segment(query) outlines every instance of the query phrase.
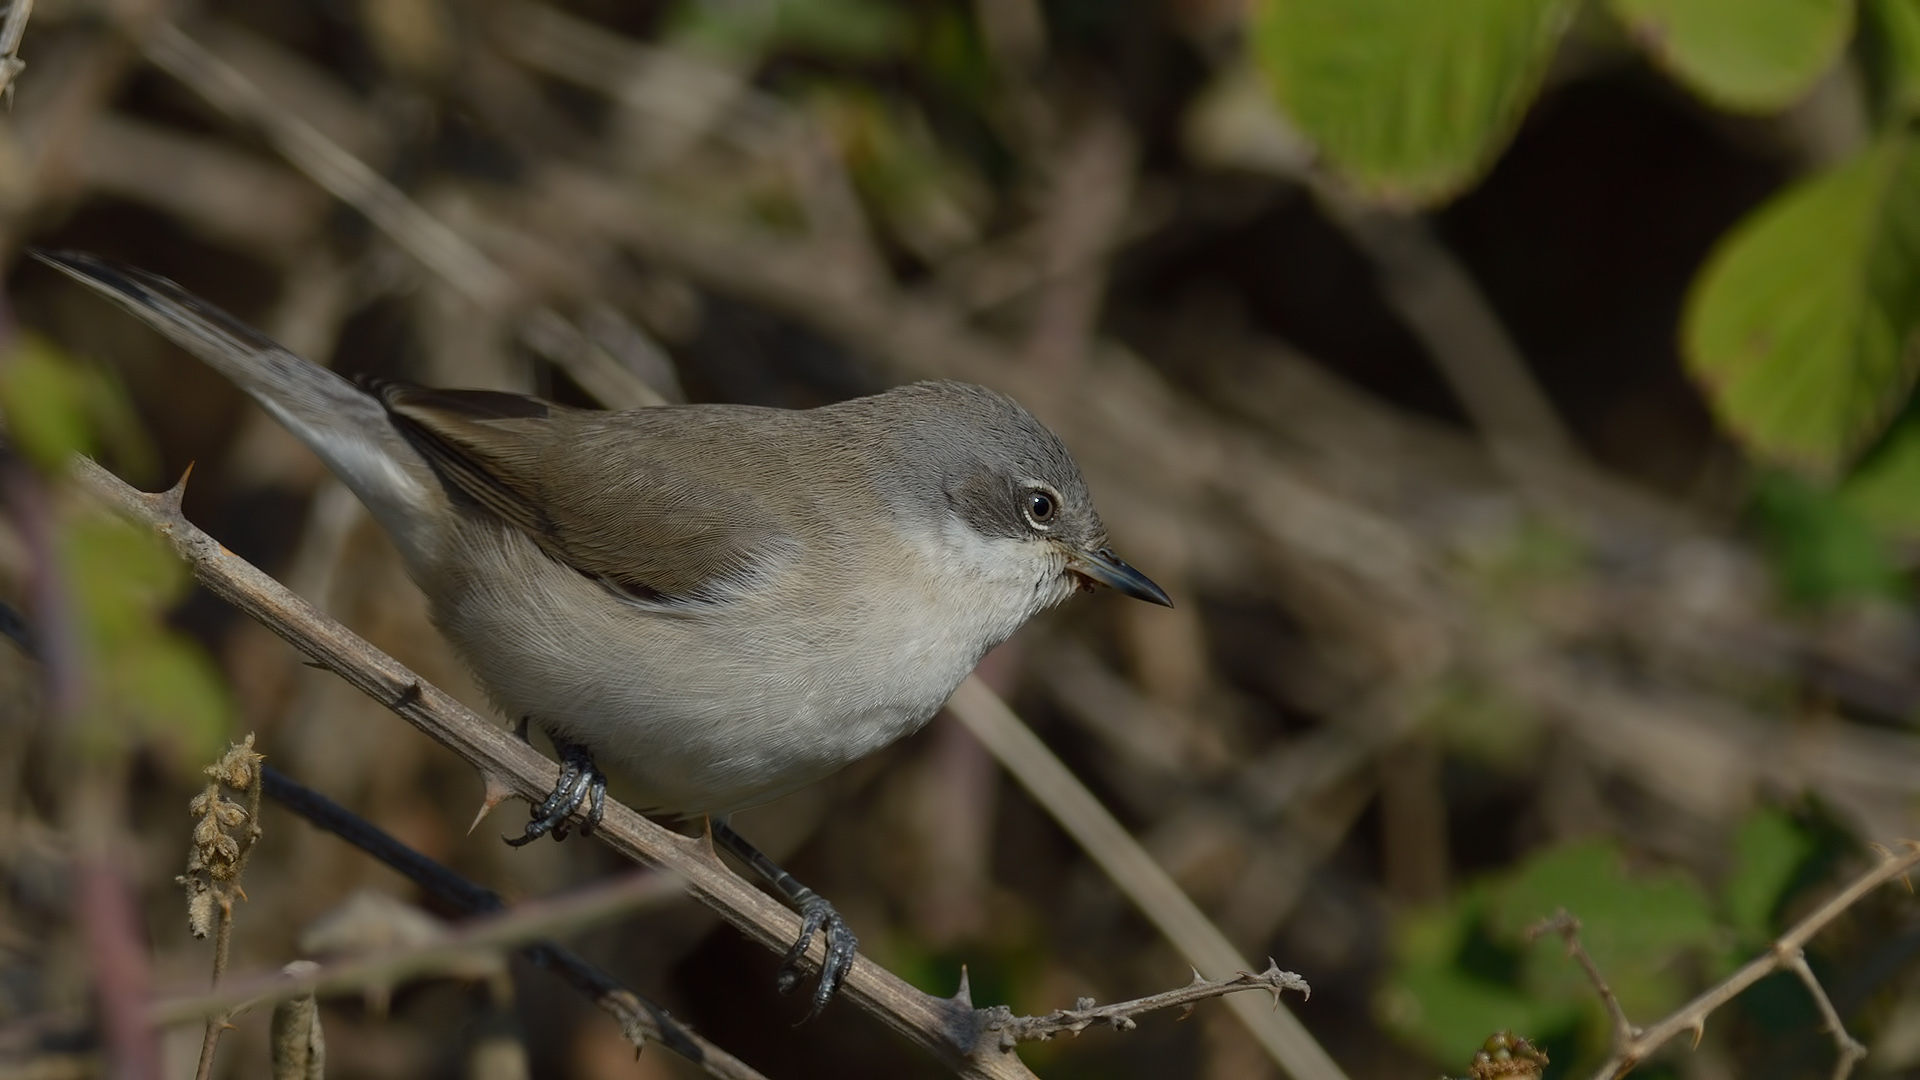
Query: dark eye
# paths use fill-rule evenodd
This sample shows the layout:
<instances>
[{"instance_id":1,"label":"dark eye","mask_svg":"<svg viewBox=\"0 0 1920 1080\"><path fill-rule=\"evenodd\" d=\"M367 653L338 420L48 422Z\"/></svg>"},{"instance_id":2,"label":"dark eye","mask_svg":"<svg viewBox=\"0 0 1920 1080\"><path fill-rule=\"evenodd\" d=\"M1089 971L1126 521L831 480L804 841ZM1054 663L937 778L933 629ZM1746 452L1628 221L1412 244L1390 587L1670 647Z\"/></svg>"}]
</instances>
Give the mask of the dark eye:
<instances>
[{"instance_id":1,"label":"dark eye","mask_svg":"<svg viewBox=\"0 0 1920 1080\"><path fill-rule=\"evenodd\" d=\"M1043 491L1031 491L1027 496L1026 511L1029 521L1036 526L1044 526L1051 522L1057 512L1057 503L1054 497Z\"/></svg>"}]
</instances>

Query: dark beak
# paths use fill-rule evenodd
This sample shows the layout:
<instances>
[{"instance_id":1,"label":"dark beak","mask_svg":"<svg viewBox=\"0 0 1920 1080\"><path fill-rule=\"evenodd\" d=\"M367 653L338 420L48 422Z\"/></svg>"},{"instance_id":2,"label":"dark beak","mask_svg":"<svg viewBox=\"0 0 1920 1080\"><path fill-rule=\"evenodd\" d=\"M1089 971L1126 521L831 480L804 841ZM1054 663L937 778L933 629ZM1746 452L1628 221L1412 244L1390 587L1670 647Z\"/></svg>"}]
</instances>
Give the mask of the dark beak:
<instances>
[{"instance_id":1,"label":"dark beak","mask_svg":"<svg viewBox=\"0 0 1920 1080\"><path fill-rule=\"evenodd\" d=\"M1150 579L1115 556L1110 549L1104 547L1093 552L1075 551L1069 556L1069 569L1090 582L1108 586L1125 595L1162 606L1173 607L1172 601L1164 591Z\"/></svg>"}]
</instances>

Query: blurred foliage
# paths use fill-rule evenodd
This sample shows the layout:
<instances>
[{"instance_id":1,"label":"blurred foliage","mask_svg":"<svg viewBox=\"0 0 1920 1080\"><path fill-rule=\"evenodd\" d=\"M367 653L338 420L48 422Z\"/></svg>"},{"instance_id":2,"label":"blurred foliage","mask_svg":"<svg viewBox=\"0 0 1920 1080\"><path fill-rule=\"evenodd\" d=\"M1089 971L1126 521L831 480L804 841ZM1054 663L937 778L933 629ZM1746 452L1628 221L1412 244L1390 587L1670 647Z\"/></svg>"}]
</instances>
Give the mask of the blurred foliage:
<instances>
[{"instance_id":1,"label":"blurred foliage","mask_svg":"<svg viewBox=\"0 0 1920 1080\"><path fill-rule=\"evenodd\" d=\"M1901 540L1920 539L1920 438L1895 420L1912 394L1917 368L1914 335L1920 319L1920 178L1906 130L1920 110L1920 2L1901 0L1612 0L1600 8L1663 70L1711 106L1745 113L1772 113L1798 105L1841 65L1856 64L1872 90L1869 122L1879 133L1867 146L1775 193L1722 238L1694 282L1682 333L1685 356L1721 423L1760 460L1803 471L1823 484L1846 484L1848 505L1875 529ZM1282 110L1361 192L1389 202L1432 203L1468 188L1512 136L1571 20L1571 5L1531 0L1432 5L1410 0L1347 0L1335 4L1269 0L1259 7L1256 54ZM1867 561L1848 570L1826 565L1829 578L1878 579L1882 565L1857 544L1847 547ZM1850 592L1810 588L1803 561L1784 571L1802 598ZM1830 557L1841 550L1823 540L1813 545ZM1780 549L1803 557L1809 545L1788 544ZM1776 499L1763 482L1756 500Z\"/></svg>"},{"instance_id":2,"label":"blurred foliage","mask_svg":"<svg viewBox=\"0 0 1920 1080\"><path fill-rule=\"evenodd\" d=\"M65 498L52 504L50 521L61 600L70 604L78 654L75 660L83 690L73 733L83 753L98 757L122 754L140 742L165 746L177 762L188 763L214 756L230 728L231 710L223 678L199 642L167 625L167 616L185 597L192 583L187 569L159 537L83 502ZM41 470L51 486L59 487L60 471L74 454L106 454L133 474L153 471L154 453L123 390L103 369L82 363L35 336L23 334L0 364L0 414L4 414L9 447Z\"/></svg>"},{"instance_id":3,"label":"blurred foliage","mask_svg":"<svg viewBox=\"0 0 1920 1080\"><path fill-rule=\"evenodd\" d=\"M81 649L80 665L87 687L78 733L84 752L96 755L122 754L138 741L165 747L182 769L216 754L233 727L226 683L200 643L167 625L166 616L183 599L191 585L191 575L170 548L152 532L90 508L60 522L58 541L61 574L79 620Z\"/></svg>"},{"instance_id":4,"label":"blurred foliage","mask_svg":"<svg viewBox=\"0 0 1920 1080\"><path fill-rule=\"evenodd\" d=\"M1851 600L1877 597L1898 600L1910 598L1911 590L1887 543L1865 514L1848 501L1791 473L1765 470L1755 477L1752 506L1757 526L1772 556L1776 576L1789 601L1812 607Z\"/></svg>"},{"instance_id":5,"label":"blurred foliage","mask_svg":"<svg viewBox=\"0 0 1920 1080\"><path fill-rule=\"evenodd\" d=\"M112 369L84 362L65 353L37 334L19 333L0 367L0 417L4 417L10 448L44 471L59 468L75 453L104 457L123 473L137 479L151 479L156 471L157 454Z\"/></svg>"},{"instance_id":6,"label":"blurred foliage","mask_svg":"<svg viewBox=\"0 0 1920 1080\"><path fill-rule=\"evenodd\" d=\"M1699 968L1686 963L1691 956L1708 960L1711 977L1719 979L1753 957L1778 930L1777 915L1806 880L1804 870L1819 856L1819 838L1782 812L1764 808L1749 817L1734 838L1731 868L1718 891L1718 904L1691 878L1675 871L1632 871L1626 848L1613 839L1596 840L1545 849L1518 866L1467 885L1445 904L1405 914L1395 928L1392 972L1378 999L1378 1012L1389 1027L1442 1061L1464 1059L1475 1053L1477 1032L1510 1026L1557 1050L1597 1052L1607 1045L1608 1021L1590 982L1554 933L1529 942L1527 930L1564 908L1579 921L1581 942L1631 1018L1642 1021L1670 1012L1698 989ZM1577 1054L1561 1052L1555 1074L1578 1074Z\"/></svg>"}]
</instances>

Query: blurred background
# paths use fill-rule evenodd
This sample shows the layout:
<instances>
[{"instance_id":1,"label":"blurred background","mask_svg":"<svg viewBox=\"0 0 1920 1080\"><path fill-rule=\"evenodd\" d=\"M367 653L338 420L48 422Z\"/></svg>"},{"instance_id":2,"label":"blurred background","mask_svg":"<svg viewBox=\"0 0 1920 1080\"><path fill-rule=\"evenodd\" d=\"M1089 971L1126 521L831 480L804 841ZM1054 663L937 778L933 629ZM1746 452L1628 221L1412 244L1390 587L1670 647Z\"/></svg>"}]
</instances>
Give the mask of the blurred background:
<instances>
[{"instance_id":1,"label":"blurred background","mask_svg":"<svg viewBox=\"0 0 1920 1080\"><path fill-rule=\"evenodd\" d=\"M466 835L482 786L460 761L86 513L50 463L78 448L152 491L194 468L184 507L194 522L437 684L485 711L375 525L314 459L213 372L22 253L26 245L89 250L166 275L337 370L623 406L661 399L811 406L926 376L973 379L1015 394L1061 434L1084 466L1118 549L1177 599L1172 612L1096 594L1039 619L982 670L1245 954L1305 975L1314 994L1286 1004L1354 1079L1460 1073L1489 1032L1510 1027L1550 1050L1553 1076L1589 1071L1606 1052L1606 1014L1557 942L1526 943L1528 924L1567 907L1634 1021L1649 1024L1745 960L1920 822L1920 645L1913 590L1920 492L1910 336L1920 313L1920 183L1905 132L1920 99L1920 5L1907 0L923 0L209 0L14 0L12 109L0 120L0 246L10 266L0 402L19 446L0 542L0 595L79 645L69 686L0 646L0 1076L101 1076L90 991L102 976L73 919L75 828L117 836L161 992L204 987L210 947L188 937L180 874L202 765L246 731L276 767L513 900L563 892L621 868L591 841L506 848L519 803ZM1182 985L1188 965L965 730L943 715L919 735L736 824L847 915L869 956L939 996L969 971L974 1000L1029 1013ZM331 1077L685 1077L699 1072L657 1047L637 1059L612 1022L545 974L517 964L512 984L427 979L324 1005ZM569 943L768 1076L934 1077L944 1069L844 1001L815 1023L771 988L778 959L681 899ZM376 896L446 914L394 873L269 803L236 916L235 973L391 939L412 922ZM1895 888L1868 895L1809 950L1871 1076L1920 1076L1920 903ZM1257 1078L1282 1074L1227 1007L1022 1048L1041 1076ZM1775 975L1640 1073L1704 1078L1827 1075L1834 1046L1801 984ZM214 1076L265 1076L265 1019L255 1011L225 1037ZM192 1076L199 1026L165 1033L168 1076ZM526 1066L500 1074L477 1046L519 1039Z\"/></svg>"}]
</instances>

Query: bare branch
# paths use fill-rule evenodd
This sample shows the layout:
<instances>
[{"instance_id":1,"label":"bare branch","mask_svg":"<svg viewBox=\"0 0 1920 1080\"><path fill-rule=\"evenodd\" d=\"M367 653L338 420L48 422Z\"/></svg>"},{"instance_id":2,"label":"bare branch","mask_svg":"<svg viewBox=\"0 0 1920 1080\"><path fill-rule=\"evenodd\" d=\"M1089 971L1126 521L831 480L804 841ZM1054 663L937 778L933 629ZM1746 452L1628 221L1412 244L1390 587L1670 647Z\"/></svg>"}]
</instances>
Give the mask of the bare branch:
<instances>
[{"instance_id":1,"label":"bare branch","mask_svg":"<svg viewBox=\"0 0 1920 1080\"><path fill-rule=\"evenodd\" d=\"M1523 937L1530 942L1548 933L1557 933L1564 939L1567 951L1583 969L1602 1000L1609 1015L1612 1028L1612 1044L1617 1047L1629 1043L1637 1032L1626 1015L1615 994L1582 944L1579 935L1581 922L1562 908L1552 917L1528 928Z\"/></svg>"},{"instance_id":2,"label":"bare branch","mask_svg":"<svg viewBox=\"0 0 1920 1080\"><path fill-rule=\"evenodd\" d=\"M1186 893L1041 740L976 676L969 676L948 704L949 711L980 739L1015 778L1075 840L1188 961L1201 971L1244 972L1252 966ZM1265 1048L1297 1080L1338 1080L1344 1073L1292 1014L1284 1009L1261 1009L1255 1001L1230 996L1226 1002Z\"/></svg>"},{"instance_id":3,"label":"bare branch","mask_svg":"<svg viewBox=\"0 0 1920 1080\"><path fill-rule=\"evenodd\" d=\"M1803 950L1796 948L1786 954L1783 962L1801 981L1812 996L1822 1016L1826 1030L1831 1034L1836 1044L1837 1058L1833 1075L1834 1080L1844 1080L1851 1072L1855 1064L1867 1055L1867 1047L1851 1037L1846 1031L1843 1023L1824 988L1806 961Z\"/></svg>"},{"instance_id":4,"label":"bare branch","mask_svg":"<svg viewBox=\"0 0 1920 1080\"><path fill-rule=\"evenodd\" d=\"M1096 1023L1105 1023L1122 1032L1135 1029L1134 1017L1150 1011L1179 1006L1190 1008L1197 1002L1248 990L1261 989L1269 991L1277 1008L1281 989L1294 989L1310 995L1310 987L1298 974L1282 971L1270 958L1268 969L1258 974L1243 971L1228 979L1209 980L1196 971L1192 982L1183 987L1132 1000L1096 1006L1091 998L1081 998L1073 1009L1056 1010L1043 1016L1014 1017L1004 1005L987 1009L986 1031L998 1035L1002 1050L1012 1050L1020 1041L1047 1040L1060 1033L1077 1034Z\"/></svg>"}]
</instances>

